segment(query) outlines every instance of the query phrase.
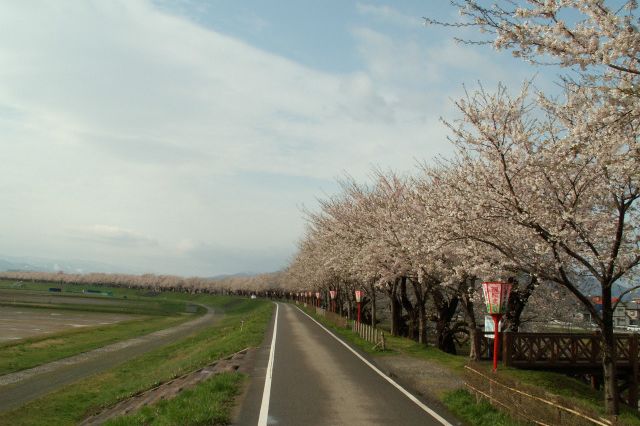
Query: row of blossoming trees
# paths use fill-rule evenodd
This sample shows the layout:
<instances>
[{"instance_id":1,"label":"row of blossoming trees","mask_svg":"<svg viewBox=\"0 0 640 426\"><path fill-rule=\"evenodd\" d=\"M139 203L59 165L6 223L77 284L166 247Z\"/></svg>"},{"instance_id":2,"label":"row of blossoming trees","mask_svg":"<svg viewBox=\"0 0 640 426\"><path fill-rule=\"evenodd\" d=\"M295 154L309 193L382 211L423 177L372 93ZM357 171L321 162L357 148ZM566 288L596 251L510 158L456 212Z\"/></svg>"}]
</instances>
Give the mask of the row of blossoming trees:
<instances>
[{"instance_id":1,"label":"row of blossoming trees","mask_svg":"<svg viewBox=\"0 0 640 426\"><path fill-rule=\"evenodd\" d=\"M446 349L451 343L452 316L460 308L472 330L475 325L473 311L480 280L515 277L520 280L510 319L514 324L538 282L568 291L591 315L603 336L603 360L606 405L609 413L618 412L612 291L616 283L634 284L634 269L640 261L640 232L638 228L640 185L640 147L637 139L640 114L640 41L635 1L611 2L600 0L544 0L481 2L469 0L452 2L465 18L463 23L442 23L427 19L428 24L478 27L491 38L470 43L488 43L535 63L555 63L571 73L562 79L563 93L557 100L540 93L532 94L527 83L519 93L511 96L504 86L491 93L482 89L456 101L461 118L447 122L457 154L421 167L413 176L402 176L392 172L376 172L373 184L365 185L346 179L339 194L322 201L320 211L308 214L309 228L289 273L297 290L338 289L351 302L353 288L362 288L368 296L374 324L379 293L388 295L392 331L397 333L401 311L408 313L418 340L425 341L428 320L435 320L438 345ZM597 310L588 296L590 282L602 297L602 310ZM547 304L565 303L548 296ZM425 310L428 300L434 308Z\"/></svg>"},{"instance_id":2,"label":"row of blossoming trees","mask_svg":"<svg viewBox=\"0 0 640 426\"><path fill-rule=\"evenodd\" d=\"M279 272L245 276L241 275L232 275L225 277L213 278L191 277L186 278L181 276L148 274L138 275L110 273L73 273L51 272L15 271L0 272L0 279L19 281L42 282L51 283L63 286L67 285L102 286L117 287L158 292L164 291L234 295L245 295L265 292L280 287L283 273Z\"/></svg>"}]
</instances>

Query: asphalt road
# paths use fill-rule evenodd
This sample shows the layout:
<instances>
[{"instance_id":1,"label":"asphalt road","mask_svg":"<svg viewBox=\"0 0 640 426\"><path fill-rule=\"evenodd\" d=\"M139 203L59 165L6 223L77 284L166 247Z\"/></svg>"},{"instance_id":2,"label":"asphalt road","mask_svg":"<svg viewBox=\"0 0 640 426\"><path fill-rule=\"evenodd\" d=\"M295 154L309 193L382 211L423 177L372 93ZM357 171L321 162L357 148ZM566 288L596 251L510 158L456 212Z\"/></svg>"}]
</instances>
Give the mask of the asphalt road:
<instances>
[{"instance_id":1,"label":"asphalt road","mask_svg":"<svg viewBox=\"0 0 640 426\"><path fill-rule=\"evenodd\" d=\"M448 414L436 413L425 402L414 396L382 374L375 371L375 366L362 355L357 354L294 306L280 303L276 322L274 318L270 332L257 360L250 384L240 406L237 410L234 423L238 425L374 425L440 425L457 424L454 419L450 424L445 418L451 419ZM274 329L276 333L275 345L271 346ZM271 375L269 368L271 352L273 356Z\"/></svg>"},{"instance_id":2,"label":"asphalt road","mask_svg":"<svg viewBox=\"0 0 640 426\"><path fill-rule=\"evenodd\" d=\"M119 364L157 348L164 346L181 339L190 334L209 326L222 315L216 315L210 307L207 313L188 322L143 336L120 342L82 354L16 373L0 376L0 419L2 412L22 405L66 385L87 377L110 369Z\"/></svg>"}]
</instances>

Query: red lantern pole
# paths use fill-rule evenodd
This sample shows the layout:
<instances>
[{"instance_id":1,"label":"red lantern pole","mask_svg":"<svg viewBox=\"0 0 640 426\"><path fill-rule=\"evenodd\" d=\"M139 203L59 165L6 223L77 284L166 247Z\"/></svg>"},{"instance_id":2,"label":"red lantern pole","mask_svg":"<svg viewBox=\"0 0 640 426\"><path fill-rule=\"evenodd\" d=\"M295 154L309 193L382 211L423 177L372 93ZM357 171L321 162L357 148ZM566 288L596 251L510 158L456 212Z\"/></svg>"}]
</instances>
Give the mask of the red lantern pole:
<instances>
[{"instance_id":1,"label":"red lantern pole","mask_svg":"<svg viewBox=\"0 0 640 426\"><path fill-rule=\"evenodd\" d=\"M335 300L337 293L335 290L330 290L329 292L331 300L331 312L334 312L334 314L336 310L335 307Z\"/></svg>"},{"instance_id":2,"label":"red lantern pole","mask_svg":"<svg viewBox=\"0 0 640 426\"><path fill-rule=\"evenodd\" d=\"M512 287L512 283L502 282L483 282L482 287L488 313L492 316L494 324L494 339L493 362L493 371L497 371L499 346L499 339L500 333L499 326L500 320L507 310L508 301Z\"/></svg>"},{"instance_id":3,"label":"red lantern pole","mask_svg":"<svg viewBox=\"0 0 640 426\"><path fill-rule=\"evenodd\" d=\"M355 296L357 304L357 323L360 324L361 322L361 307L362 291L360 290L356 290L355 292Z\"/></svg>"},{"instance_id":4,"label":"red lantern pole","mask_svg":"<svg viewBox=\"0 0 640 426\"><path fill-rule=\"evenodd\" d=\"M501 319L503 315L501 314L493 314L492 316L494 323L494 336L493 359L493 371L495 372L497 369L499 346L499 324Z\"/></svg>"}]
</instances>

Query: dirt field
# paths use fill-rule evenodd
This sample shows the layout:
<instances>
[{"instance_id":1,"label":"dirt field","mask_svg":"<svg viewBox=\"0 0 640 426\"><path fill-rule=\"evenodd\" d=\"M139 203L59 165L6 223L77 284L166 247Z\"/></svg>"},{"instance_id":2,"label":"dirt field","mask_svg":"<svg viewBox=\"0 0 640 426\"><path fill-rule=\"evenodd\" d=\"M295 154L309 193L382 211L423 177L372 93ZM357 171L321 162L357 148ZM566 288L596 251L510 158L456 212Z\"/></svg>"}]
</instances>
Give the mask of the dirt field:
<instances>
[{"instance_id":1,"label":"dirt field","mask_svg":"<svg viewBox=\"0 0 640 426\"><path fill-rule=\"evenodd\" d=\"M68 329L111 324L137 318L140 316L134 315L92 312L68 311L57 309L40 309L0 306L0 343L22 339L47 333L57 332Z\"/></svg>"},{"instance_id":2,"label":"dirt field","mask_svg":"<svg viewBox=\"0 0 640 426\"><path fill-rule=\"evenodd\" d=\"M15 290L10 290L0 289L0 301L7 303L18 302L22 302L40 304L71 304L90 305L113 306L120 306L124 303L134 305L140 304L140 302L118 299L113 299L104 297L78 294L61 294L42 292Z\"/></svg>"}]
</instances>

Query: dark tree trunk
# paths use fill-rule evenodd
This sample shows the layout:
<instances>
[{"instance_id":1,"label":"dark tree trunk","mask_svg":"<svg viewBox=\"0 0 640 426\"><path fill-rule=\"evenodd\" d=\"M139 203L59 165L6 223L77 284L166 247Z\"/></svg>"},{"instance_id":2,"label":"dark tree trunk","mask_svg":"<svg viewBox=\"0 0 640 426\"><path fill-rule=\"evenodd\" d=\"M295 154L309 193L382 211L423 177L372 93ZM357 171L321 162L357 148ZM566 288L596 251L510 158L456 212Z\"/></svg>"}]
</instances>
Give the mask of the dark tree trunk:
<instances>
[{"instance_id":1,"label":"dark tree trunk","mask_svg":"<svg viewBox=\"0 0 640 426\"><path fill-rule=\"evenodd\" d=\"M402 277L400 284L400 298L402 306L407 313L409 320L407 326L408 328L406 336L414 340L417 340L418 323L418 318L417 311L414 306L409 299L407 295L407 291L406 287L407 277Z\"/></svg>"},{"instance_id":2,"label":"dark tree trunk","mask_svg":"<svg viewBox=\"0 0 640 426\"><path fill-rule=\"evenodd\" d=\"M454 317L461 297L457 293L448 299L446 297L440 289L434 288L432 291L432 295L437 314L436 321L436 331L438 348L448 353L456 354L454 338L453 340L455 330L450 326Z\"/></svg>"},{"instance_id":3,"label":"dark tree trunk","mask_svg":"<svg viewBox=\"0 0 640 426\"><path fill-rule=\"evenodd\" d=\"M608 414L619 414L619 397L616 366L616 345L613 324L613 309L611 297L612 295L611 286L603 286L602 297L602 318L603 322L602 333L603 343L602 348L603 378L605 398L605 409Z\"/></svg>"},{"instance_id":4,"label":"dark tree trunk","mask_svg":"<svg viewBox=\"0 0 640 426\"><path fill-rule=\"evenodd\" d=\"M425 306L426 302L426 298L423 293L423 284L416 279L410 279L414 292L414 296L416 300L415 309L417 310L418 328L418 342L426 345L428 341L427 338L427 323L426 308Z\"/></svg>"},{"instance_id":5,"label":"dark tree trunk","mask_svg":"<svg viewBox=\"0 0 640 426\"><path fill-rule=\"evenodd\" d=\"M385 290L389 298L391 319L391 327L390 331L392 336L399 336L399 327L401 319L402 307L398 299L397 292L399 285L400 278L396 278L392 283L389 283L385 289Z\"/></svg>"},{"instance_id":6,"label":"dark tree trunk","mask_svg":"<svg viewBox=\"0 0 640 426\"><path fill-rule=\"evenodd\" d=\"M514 285L510 296L507 310L506 319L509 325L509 331L514 332L518 332L521 324L521 316L530 297L538 284L538 280L536 276L531 276L528 282L525 286L520 285L515 279L511 280Z\"/></svg>"},{"instance_id":7,"label":"dark tree trunk","mask_svg":"<svg viewBox=\"0 0 640 426\"><path fill-rule=\"evenodd\" d=\"M376 298L375 287L374 289L372 284L371 289L371 326L375 327L377 322L376 303Z\"/></svg>"},{"instance_id":8,"label":"dark tree trunk","mask_svg":"<svg viewBox=\"0 0 640 426\"><path fill-rule=\"evenodd\" d=\"M478 338L478 328L474 310L474 303L472 299L470 290L472 290L476 279L474 277L466 279L466 288L461 293L460 301L464 310L467 327L469 332L470 350L469 356L470 360L477 361L480 359L479 347L476 343Z\"/></svg>"}]
</instances>

